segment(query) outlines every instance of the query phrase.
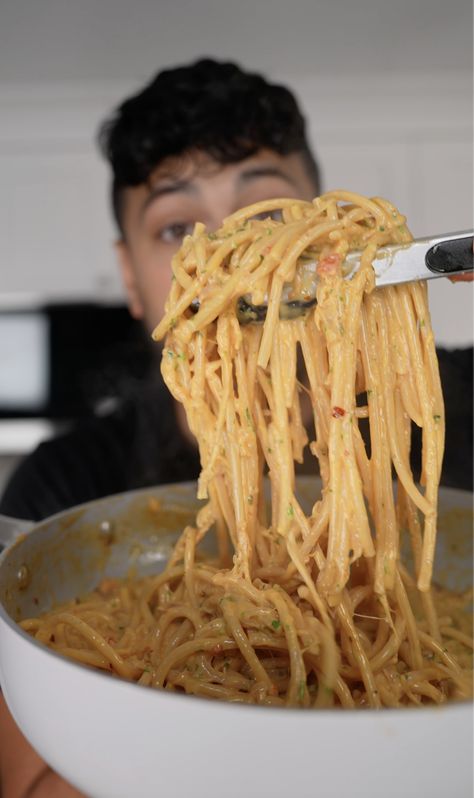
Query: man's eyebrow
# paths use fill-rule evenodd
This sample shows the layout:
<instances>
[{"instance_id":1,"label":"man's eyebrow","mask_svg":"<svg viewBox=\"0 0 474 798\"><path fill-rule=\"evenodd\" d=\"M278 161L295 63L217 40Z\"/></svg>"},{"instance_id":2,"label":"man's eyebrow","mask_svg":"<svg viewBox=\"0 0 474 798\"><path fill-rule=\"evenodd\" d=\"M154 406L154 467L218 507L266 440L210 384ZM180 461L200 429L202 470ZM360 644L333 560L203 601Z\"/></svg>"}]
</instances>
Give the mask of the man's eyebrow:
<instances>
[{"instance_id":1,"label":"man's eyebrow","mask_svg":"<svg viewBox=\"0 0 474 798\"><path fill-rule=\"evenodd\" d=\"M276 166L264 166L262 165L247 169L240 173L238 180L242 183L246 183L262 177L276 177L284 180L291 185L296 185L292 177L283 170Z\"/></svg>"},{"instance_id":2,"label":"man's eyebrow","mask_svg":"<svg viewBox=\"0 0 474 798\"><path fill-rule=\"evenodd\" d=\"M149 206L158 198L165 195L179 193L194 194L198 191L192 181L186 180L174 180L171 182L159 183L155 186L151 186L150 192L142 206L140 212L140 216L143 217Z\"/></svg>"}]
</instances>

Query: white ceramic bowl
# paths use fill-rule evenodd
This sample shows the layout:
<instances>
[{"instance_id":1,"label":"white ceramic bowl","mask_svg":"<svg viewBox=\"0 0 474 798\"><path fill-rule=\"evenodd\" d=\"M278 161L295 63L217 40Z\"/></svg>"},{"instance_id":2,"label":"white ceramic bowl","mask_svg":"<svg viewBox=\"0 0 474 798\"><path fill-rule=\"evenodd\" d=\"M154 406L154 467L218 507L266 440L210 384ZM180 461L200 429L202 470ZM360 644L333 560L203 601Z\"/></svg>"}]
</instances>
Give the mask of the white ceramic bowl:
<instances>
[{"instance_id":1,"label":"white ceramic bowl","mask_svg":"<svg viewBox=\"0 0 474 798\"><path fill-rule=\"evenodd\" d=\"M22 732L49 764L90 798L235 798L245 796L252 798L350 798L471 798L473 785L473 707L471 703L453 704L438 708L372 711L314 711L277 709L226 704L137 686L67 661L29 638L0 606L0 678L7 703ZM456 492L448 492L443 499L446 508Z\"/></svg>"}]
</instances>

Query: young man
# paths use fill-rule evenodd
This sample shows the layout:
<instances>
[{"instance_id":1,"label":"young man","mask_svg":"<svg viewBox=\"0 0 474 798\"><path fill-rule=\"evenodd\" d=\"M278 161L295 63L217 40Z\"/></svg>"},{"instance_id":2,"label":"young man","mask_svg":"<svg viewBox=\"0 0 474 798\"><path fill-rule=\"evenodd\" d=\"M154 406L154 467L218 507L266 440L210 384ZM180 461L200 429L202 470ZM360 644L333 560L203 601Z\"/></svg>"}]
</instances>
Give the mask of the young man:
<instances>
[{"instance_id":1,"label":"young man","mask_svg":"<svg viewBox=\"0 0 474 798\"><path fill-rule=\"evenodd\" d=\"M292 94L286 88L268 83L263 77L243 71L233 64L204 60L195 64L161 72L142 92L125 101L101 129L100 145L112 168L112 205L119 233L116 249L132 316L142 320L149 332L160 321L171 280L171 260L186 233L191 231L196 221L203 221L211 232L233 211L259 200L287 196L310 199L319 193L318 167L307 143L304 119ZM198 476L199 463L197 451L181 416L163 384L159 370L159 349L156 344L157 364L150 382L140 386L135 397L124 397L119 410L104 418L94 418L64 435L43 444L21 464L8 486L0 504L0 513L36 520L87 500L141 486L191 479Z\"/></svg>"}]
</instances>

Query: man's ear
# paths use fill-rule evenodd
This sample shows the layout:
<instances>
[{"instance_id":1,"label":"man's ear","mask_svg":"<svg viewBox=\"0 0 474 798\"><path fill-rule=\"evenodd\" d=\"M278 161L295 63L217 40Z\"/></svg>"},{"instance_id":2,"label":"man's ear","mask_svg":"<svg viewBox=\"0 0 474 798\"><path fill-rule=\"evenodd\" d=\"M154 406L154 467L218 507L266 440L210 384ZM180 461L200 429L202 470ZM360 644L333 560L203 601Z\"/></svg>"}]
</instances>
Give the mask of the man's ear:
<instances>
[{"instance_id":1,"label":"man's ear","mask_svg":"<svg viewBox=\"0 0 474 798\"><path fill-rule=\"evenodd\" d=\"M137 319L142 319L144 315L144 309L141 300L137 284L135 271L128 245L124 240L120 240L115 243L115 249L121 273L123 283L127 295L129 311L132 316Z\"/></svg>"}]
</instances>

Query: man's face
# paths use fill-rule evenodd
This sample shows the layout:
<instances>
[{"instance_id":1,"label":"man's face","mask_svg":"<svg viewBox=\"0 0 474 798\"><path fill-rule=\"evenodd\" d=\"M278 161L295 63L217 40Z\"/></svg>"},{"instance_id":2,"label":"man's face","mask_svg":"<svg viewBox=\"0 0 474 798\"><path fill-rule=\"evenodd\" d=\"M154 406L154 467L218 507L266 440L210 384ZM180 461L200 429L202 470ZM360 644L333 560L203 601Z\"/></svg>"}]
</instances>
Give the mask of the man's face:
<instances>
[{"instance_id":1,"label":"man's face","mask_svg":"<svg viewBox=\"0 0 474 798\"><path fill-rule=\"evenodd\" d=\"M171 261L185 234L191 233L196 222L203 222L210 233L217 229L224 218L240 208L261 200L283 197L292 197L311 200L315 193L315 187L306 170L302 157L297 154L282 156L270 151L262 151L254 156L234 164L222 166L203 154L194 157L168 159L156 170L148 184L126 189L124 199L124 239L116 245L131 313L136 318L143 320L150 332L162 318L171 281Z\"/></svg>"}]
</instances>

